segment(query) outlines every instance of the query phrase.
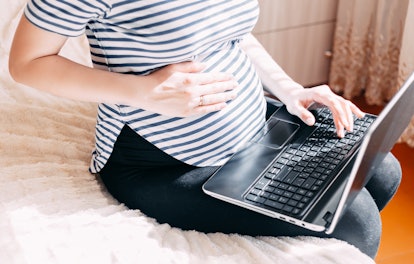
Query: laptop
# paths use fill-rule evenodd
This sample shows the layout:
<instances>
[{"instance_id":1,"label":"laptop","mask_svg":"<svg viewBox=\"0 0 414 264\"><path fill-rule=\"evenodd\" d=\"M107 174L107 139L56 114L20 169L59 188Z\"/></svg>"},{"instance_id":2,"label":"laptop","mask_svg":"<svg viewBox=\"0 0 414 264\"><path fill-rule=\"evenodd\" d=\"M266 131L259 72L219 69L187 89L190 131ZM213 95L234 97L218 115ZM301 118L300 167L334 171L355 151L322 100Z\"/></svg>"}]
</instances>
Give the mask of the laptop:
<instances>
[{"instance_id":1,"label":"laptop","mask_svg":"<svg viewBox=\"0 0 414 264\"><path fill-rule=\"evenodd\" d=\"M315 231L331 234L346 209L369 180L375 170L405 130L414 114L414 72L403 85L378 116L367 114L362 119L355 119L353 133L348 132L343 139L337 137L331 114L326 107L318 106L311 109L316 118L316 124L310 128L298 118L288 113L285 107L280 104L275 112L269 117L264 128L225 164L219 168L203 185L203 191L210 196L235 204L268 216L275 218Z\"/></svg>"}]
</instances>

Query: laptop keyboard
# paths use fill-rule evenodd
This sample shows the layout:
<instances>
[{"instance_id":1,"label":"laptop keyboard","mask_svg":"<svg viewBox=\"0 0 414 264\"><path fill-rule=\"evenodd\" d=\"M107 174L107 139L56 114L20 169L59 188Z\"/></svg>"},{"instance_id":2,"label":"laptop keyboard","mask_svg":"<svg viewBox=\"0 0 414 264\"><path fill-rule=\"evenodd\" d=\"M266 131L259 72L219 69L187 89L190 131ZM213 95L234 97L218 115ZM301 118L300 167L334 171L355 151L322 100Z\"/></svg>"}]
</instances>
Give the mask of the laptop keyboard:
<instances>
[{"instance_id":1,"label":"laptop keyboard","mask_svg":"<svg viewBox=\"0 0 414 264\"><path fill-rule=\"evenodd\" d=\"M259 204L263 207L272 209L288 215L298 216L302 215L337 173L339 169L344 166L344 160L356 150L355 145L360 142L366 131L375 119L375 117L367 115L360 119L354 120L354 131L346 134L344 138L337 138L336 131L332 116L328 108L321 108L317 110L316 117L315 129L311 135L300 145L288 145L284 152L278 156L275 160L248 191L245 196L245 199L255 204Z\"/></svg>"}]
</instances>

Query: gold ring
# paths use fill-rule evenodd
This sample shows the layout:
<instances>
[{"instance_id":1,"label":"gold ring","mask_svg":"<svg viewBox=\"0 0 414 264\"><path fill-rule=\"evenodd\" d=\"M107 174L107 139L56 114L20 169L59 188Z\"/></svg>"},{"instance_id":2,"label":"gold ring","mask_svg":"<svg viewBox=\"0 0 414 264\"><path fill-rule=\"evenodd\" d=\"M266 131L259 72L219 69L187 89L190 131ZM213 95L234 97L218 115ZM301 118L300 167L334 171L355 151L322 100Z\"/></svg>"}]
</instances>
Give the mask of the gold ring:
<instances>
[{"instance_id":1,"label":"gold ring","mask_svg":"<svg viewBox=\"0 0 414 264\"><path fill-rule=\"evenodd\" d=\"M199 106L203 106L205 102L204 101L204 96L202 95L201 94L199 102Z\"/></svg>"}]
</instances>

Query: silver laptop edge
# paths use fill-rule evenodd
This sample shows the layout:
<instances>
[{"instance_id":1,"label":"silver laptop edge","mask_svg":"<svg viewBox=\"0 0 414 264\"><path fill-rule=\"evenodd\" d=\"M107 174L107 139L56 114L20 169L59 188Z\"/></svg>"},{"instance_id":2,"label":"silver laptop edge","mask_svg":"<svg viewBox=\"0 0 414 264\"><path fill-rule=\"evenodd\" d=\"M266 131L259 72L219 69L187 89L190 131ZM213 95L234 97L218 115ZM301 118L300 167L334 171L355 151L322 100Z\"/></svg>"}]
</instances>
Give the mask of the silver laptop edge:
<instances>
[{"instance_id":1,"label":"silver laptop edge","mask_svg":"<svg viewBox=\"0 0 414 264\"><path fill-rule=\"evenodd\" d=\"M332 223L326 231L328 234L332 233L334 229L339 221L345 206L350 193L351 188L359 170L370 142L372 135L380 124L382 123L384 119L387 115L392 109L396 102L400 100L403 95L403 91L409 87L407 86L413 85L414 81L414 73L409 77L398 92L394 96L381 112L368 131L364 138L358 153L345 188L337 209L332 220ZM392 150L389 148L388 152ZM395 143L391 144L394 145Z\"/></svg>"}]
</instances>

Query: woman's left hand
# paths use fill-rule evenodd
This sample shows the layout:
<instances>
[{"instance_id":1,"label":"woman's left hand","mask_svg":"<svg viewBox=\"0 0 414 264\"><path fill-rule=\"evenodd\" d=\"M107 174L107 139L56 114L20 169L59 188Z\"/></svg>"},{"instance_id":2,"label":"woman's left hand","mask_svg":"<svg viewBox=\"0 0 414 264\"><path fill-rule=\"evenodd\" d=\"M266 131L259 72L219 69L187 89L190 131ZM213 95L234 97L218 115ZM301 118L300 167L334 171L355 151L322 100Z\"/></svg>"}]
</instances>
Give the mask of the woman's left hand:
<instances>
[{"instance_id":1,"label":"woman's left hand","mask_svg":"<svg viewBox=\"0 0 414 264\"><path fill-rule=\"evenodd\" d=\"M343 138L345 134L345 129L351 133L353 130L353 121L354 123L353 114L354 114L359 118L364 116L364 114L356 105L340 96L335 94L327 85L322 85L311 88L301 89L294 89L289 94L288 99L284 102L288 111L292 114L297 116L308 125L314 125L315 121L315 117L313 115L308 109L309 106L314 103L319 103L327 106L331 110L338 136Z\"/></svg>"}]
</instances>

